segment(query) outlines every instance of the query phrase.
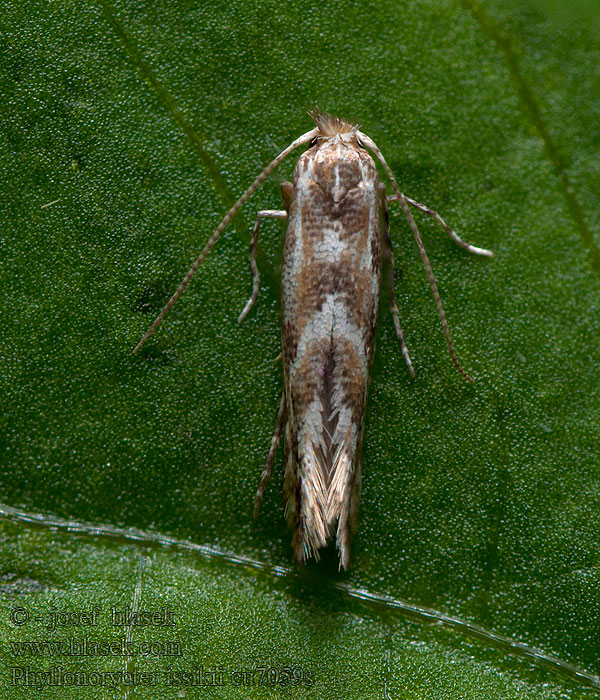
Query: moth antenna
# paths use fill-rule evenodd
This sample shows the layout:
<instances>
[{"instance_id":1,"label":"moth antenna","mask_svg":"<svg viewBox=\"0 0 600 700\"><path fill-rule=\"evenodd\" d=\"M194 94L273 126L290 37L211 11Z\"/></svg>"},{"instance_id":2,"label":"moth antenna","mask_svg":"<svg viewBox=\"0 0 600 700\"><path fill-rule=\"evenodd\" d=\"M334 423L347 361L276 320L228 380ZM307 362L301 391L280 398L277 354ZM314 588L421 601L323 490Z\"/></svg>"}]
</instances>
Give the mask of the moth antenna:
<instances>
[{"instance_id":1,"label":"moth antenna","mask_svg":"<svg viewBox=\"0 0 600 700\"><path fill-rule=\"evenodd\" d=\"M458 371L467 381L474 383L474 379L463 369L458 360L450 334L449 328L434 274L415 220L411 212L406 198L402 193L396 180L382 153L373 140L365 134L358 130L357 135L359 143L371 149L381 163L391 182L413 234L417 244L437 308L449 352L453 363Z\"/></svg>"},{"instance_id":2,"label":"moth antenna","mask_svg":"<svg viewBox=\"0 0 600 700\"><path fill-rule=\"evenodd\" d=\"M175 303L190 281L202 262L225 228L237 212L275 168L297 147L310 141L320 133L318 127L305 133L296 139L265 167L249 187L232 206L226 214L173 295L145 334L133 350L133 355L137 352L154 332L170 309Z\"/></svg>"}]
</instances>

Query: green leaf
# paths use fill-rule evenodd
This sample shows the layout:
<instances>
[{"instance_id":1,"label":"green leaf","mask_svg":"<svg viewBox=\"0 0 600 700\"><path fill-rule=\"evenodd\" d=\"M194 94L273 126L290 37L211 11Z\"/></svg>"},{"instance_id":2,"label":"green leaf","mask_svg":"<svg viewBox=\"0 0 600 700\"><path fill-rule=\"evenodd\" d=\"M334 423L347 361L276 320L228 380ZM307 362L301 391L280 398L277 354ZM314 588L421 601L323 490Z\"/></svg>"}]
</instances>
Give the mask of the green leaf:
<instances>
[{"instance_id":1,"label":"green leaf","mask_svg":"<svg viewBox=\"0 0 600 700\"><path fill-rule=\"evenodd\" d=\"M600 687L600 518L598 333L600 170L598 13L583 0L564 8L545 0L279 3L27 2L7 2L0 21L2 271L0 405L0 592L1 686L7 697L97 697L97 688L12 686L9 668L161 671L160 684L111 690L118 697L175 697L180 690L193 697L577 698ZM278 181L292 177L293 156L260 189L206 259L189 288L139 355L130 354L230 205L269 160L312 124L305 112L316 105L357 122L378 143L406 194L433 207L470 242L496 251L492 260L467 255L430 220L419 219L461 362L478 380L470 386L453 370L415 246L400 211L392 212L397 294L403 328L418 376L409 378L387 310L381 316L365 433L361 518L348 574L338 573L335 551L300 572L293 568L281 497L282 469L276 469L258 520L251 519L254 495L274 429L282 383L279 353L278 297L283 227L267 223L260 242L261 298L242 326L235 321L252 289L246 248L256 210L279 206ZM84 637L85 624L45 631L46 614L94 608L174 609L177 625L112 628L107 616L89 633L94 639L181 640L183 657L57 659L42 654L19 662L9 642ZM261 667L302 669L299 686L235 686L230 673ZM224 668L225 687L166 688L167 671L199 668ZM15 627L9 612L19 605L42 620Z\"/></svg>"}]
</instances>

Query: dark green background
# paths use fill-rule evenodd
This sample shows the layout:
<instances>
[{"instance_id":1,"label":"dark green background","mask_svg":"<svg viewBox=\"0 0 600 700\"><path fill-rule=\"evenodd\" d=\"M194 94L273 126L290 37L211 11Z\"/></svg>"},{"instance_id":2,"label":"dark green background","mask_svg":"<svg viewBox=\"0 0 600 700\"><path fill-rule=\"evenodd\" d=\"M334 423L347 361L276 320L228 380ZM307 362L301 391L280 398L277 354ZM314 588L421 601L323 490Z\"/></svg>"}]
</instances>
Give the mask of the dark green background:
<instances>
[{"instance_id":1,"label":"dark green background","mask_svg":"<svg viewBox=\"0 0 600 700\"><path fill-rule=\"evenodd\" d=\"M115 562L143 560L148 601L176 589L178 604L187 607L190 640L202 594L227 606L221 627L203 638L212 658L228 663L237 644L246 658L279 664L288 652L314 665L318 685L306 697L378 697L416 697L578 697L580 686L461 636L339 600L334 581L454 614L600 675L598 342L600 138L600 23L589 3L431 1L252 3L32 2L6 4L0 17L2 324L0 336L0 501L25 511L164 533L275 565L289 566L291 555L283 512L281 453L258 520L251 519L254 494L271 439L281 390L277 294L283 230L278 223L265 224L261 242L262 295L243 325L235 321L252 288L246 253L255 210L279 206L278 180L291 177L293 156L272 176L217 245L180 302L138 357L130 350L159 311L230 204L274 155L312 125L305 112L316 105L358 122L382 149L405 193L437 209L469 241L496 251L494 260L477 258L456 247L433 222L420 219L461 362L478 381L471 387L453 370L414 243L398 209L390 220L397 261L396 284L402 324L418 375L408 377L388 312L382 314L366 427L361 522L348 575L337 574L335 555L305 572L316 585L291 572L285 582L194 555L134 548L4 521L0 561L6 611L20 589L31 605L77 606L97 595L131 597L137 575L123 573ZM250 610L257 641L233 634ZM33 591L14 582L41 581ZM5 637L20 633L5 625Z\"/></svg>"}]
</instances>

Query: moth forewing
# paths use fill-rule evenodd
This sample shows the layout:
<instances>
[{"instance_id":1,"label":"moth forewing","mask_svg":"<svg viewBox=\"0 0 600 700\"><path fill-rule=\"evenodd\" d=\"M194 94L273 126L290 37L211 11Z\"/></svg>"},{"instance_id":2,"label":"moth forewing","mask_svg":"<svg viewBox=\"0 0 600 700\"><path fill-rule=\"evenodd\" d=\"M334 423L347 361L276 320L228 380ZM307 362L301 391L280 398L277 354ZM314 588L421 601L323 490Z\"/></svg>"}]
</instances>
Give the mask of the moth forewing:
<instances>
[{"instance_id":1,"label":"moth forewing","mask_svg":"<svg viewBox=\"0 0 600 700\"><path fill-rule=\"evenodd\" d=\"M343 567L348 565L350 536L356 518L361 476L360 452L368 383L374 347L374 336L381 275L378 174L374 161L365 149L358 147L355 128L323 136L299 158L295 171L283 259L282 282L282 337L285 395L287 404L285 493L287 514L295 530L293 544L298 560L315 553L335 536Z\"/></svg>"},{"instance_id":2,"label":"moth forewing","mask_svg":"<svg viewBox=\"0 0 600 700\"><path fill-rule=\"evenodd\" d=\"M227 213L182 282L134 351L138 350L160 324L232 217L279 163L296 147L310 142L310 148L297 160L293 182L281 185L285 211L263 210L257 214L249 255L254 279L252 294L238 320L243 320L258 296L259 275L254 258L261 220L269 216L288 219L282 266L282 348L284 387L276 428L256 498L255 511L259 505L273 463L281 433L285 431L286 462L284 484L287 517L294 530L293 547L300 563L335 539L340 555L340 566L348 567L350 538L355 527L360 492L362 437L370 372L374 351L375 328L380 291L382 242L393 263L387 224L386 201L399 201L415 237L435 300L452 360L460 372L472 382L456 358L433 272L408 205L414 206L435 218L458 244L475 253L489 256L492 252L468 245L434 211L403 195L377 144L352 124L316 111L311 114L317 126L291 143L261 173ZM390 302L396 330L410 373L414 374L400 328L391 272ZM377 168L367 148L379 159L396 193L387 199L380 185ZM381 230L380 213L385 224Z\"/></svg>"}]
</instances>

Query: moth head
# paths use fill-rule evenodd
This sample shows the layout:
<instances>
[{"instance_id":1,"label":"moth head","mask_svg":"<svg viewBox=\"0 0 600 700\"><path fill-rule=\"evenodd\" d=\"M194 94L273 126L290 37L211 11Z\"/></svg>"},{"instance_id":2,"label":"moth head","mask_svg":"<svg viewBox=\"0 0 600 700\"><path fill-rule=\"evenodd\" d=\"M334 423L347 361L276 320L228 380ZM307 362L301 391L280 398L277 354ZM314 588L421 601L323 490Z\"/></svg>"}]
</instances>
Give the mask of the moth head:
<instances>
[{"instance_id":1,"label":"moth head","mask_svg":"<svg viewBox=\"0 0 600 700\"><path fill-rule=\"evenodd\" d=\"M349 143L357 143L357 138L358 126L334 116L324 113L317 107L315 110L309 111L309 115L313 118L320 133L315 138L316 141L334 139Z\"/></svg>"}]
</instances>

